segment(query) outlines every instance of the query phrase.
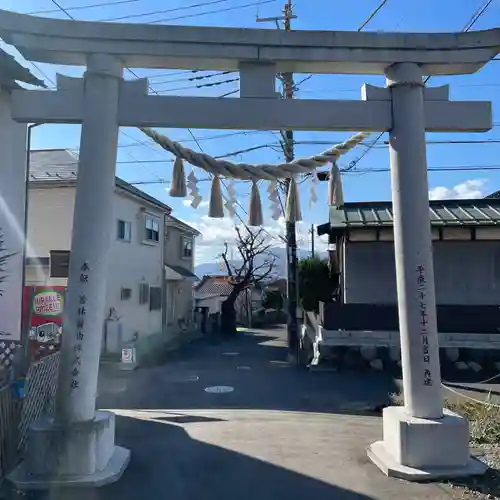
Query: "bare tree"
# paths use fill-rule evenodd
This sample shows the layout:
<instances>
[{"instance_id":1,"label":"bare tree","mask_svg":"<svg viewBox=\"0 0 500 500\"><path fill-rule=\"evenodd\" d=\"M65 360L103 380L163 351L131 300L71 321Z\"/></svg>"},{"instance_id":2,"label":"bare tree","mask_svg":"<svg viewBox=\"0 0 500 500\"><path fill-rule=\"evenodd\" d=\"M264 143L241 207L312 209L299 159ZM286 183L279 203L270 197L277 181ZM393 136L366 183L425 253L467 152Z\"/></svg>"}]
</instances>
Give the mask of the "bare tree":
<instances>
[{"instance_id":1,"label":"bare tree","mask_svg":"<svg viewBox=\"0 0 500 500\"><path fill-rule=\"evenodd\" d=\"M271 250L272 246L267 235L263 229L252 230L246 226L235 228L237 249L239 253L238 265L228 259L229 247L225 242L225 250L221 255L228 274L230 282L233 286L231 292L221 307L221 325L223 333L231 335L236 334L236 317L235 304L241 292L271 277L276 263L276 257Z\"/></svg>"}]
</instances>

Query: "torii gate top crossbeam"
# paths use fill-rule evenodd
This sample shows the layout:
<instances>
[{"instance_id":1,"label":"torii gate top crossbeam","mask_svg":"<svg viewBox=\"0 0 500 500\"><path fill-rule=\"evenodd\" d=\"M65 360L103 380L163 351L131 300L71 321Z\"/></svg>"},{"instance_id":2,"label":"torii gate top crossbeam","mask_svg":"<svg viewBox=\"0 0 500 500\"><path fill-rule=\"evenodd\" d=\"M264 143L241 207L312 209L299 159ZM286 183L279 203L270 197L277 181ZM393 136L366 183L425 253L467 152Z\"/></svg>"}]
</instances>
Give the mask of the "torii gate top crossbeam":
<instances>
[{"instance_id":1,"label":"torii gate top crossbeam","mask_svg":"<svg viewBox=\"0 0 500 500\"><path fill-rule=\"evenodd\" d=\"M6 42L15 46L27 59L49 63L85 66L90 53L104 53L120 57L126 67L178 69L239 70L241 61L274 62L277 72L360 74L384 74L386 68L395 63L405 61L419 64L424 75L439 75L473 73L500 52L500 28L466 33L394 33L315 31L282 32L277 30L151 25L75 21L43 18L0 10L0 35Z\"/></svg>"}]
</instances>

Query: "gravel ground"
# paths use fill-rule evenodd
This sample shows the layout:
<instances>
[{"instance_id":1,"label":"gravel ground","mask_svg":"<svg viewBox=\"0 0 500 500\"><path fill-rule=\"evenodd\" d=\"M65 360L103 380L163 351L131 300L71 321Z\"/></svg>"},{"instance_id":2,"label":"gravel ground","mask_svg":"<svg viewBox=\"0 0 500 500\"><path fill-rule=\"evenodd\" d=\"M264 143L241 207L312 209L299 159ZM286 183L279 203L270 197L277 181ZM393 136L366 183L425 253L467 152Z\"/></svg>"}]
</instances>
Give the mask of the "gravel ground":
<instances>
[{"instance_id":1,"label":"gravel ground","mask_svg":"<svg viewBox=\"0 0 500 500\"><path fill-rule=\"evenodd\" d=\"M479 446L473 449L473 454L479 459L486 463L490 467L483 476L479 476L460 479L447 482L445 486L451 489L452 498L461 499L476 499L480 500L491 499L500 499L500 444L489 444Z\"/></svg>"}]
</instances>

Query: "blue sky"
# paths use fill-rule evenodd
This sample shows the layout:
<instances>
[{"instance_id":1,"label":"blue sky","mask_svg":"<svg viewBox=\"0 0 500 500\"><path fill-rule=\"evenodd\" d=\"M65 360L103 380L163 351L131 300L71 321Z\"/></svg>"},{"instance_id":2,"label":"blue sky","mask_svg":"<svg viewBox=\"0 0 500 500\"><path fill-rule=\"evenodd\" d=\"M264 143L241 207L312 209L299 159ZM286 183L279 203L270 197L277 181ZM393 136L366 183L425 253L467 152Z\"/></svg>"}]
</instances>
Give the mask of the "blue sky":
<instances>
[{"instance_id":1,"label":"blue sky","mask_svg":"<svg viewBox=\"0 0 500 500\"><path fill-rule=\"evenodd\" d=\"M157 0L109 0L121 3L104 7L67 11L79 20L99 20L176 9L180 10L126 19L122 22L150 22L169 18L164 23L276 29L272 24L256 23L256 16L266 17L279 15L285 0L261 0L260 4L231 10L235 7L256 4L259 0L172 0L168 2ZM428 144L428 164L430 168L459 166L468 167L500 166L500 61L492 61L476 75L433 78L430 85L450 83L452 100L492 100L495 127L487 134L428 134L428 140L499 140L498 144ZM422 0L418 2L389 0L365 29L372 31L460 31L478 8L484 4L484 0ZM323 0L296 0L293 12L299 17L293 21L293 29L338 30L356 30L378 4L380 0L359 0L355 3ZM172 156L150 143L139 145L146 139L138 130L127 128L120 133L117 175L130 182L170 179ZM233 222L207 219L205 205L195 211L181 200L169 198L164 184L145 184L137 186L173 207L175 215L199 228L204 234L197 246L197 262L209 262L216 259L224 239L231 239ZM193 130L205 152L215 156L256 146L266 146L255 151L232 157L233 161L258 162L282 162L275 133L268 132L228 135L233 131ZM388 168L388 152L384 135L379 147L372 149L358 164L356 172L343 176L345 201L390 199L389 173L375 173L369 169ZM500 170L429 172L429 182L433 197L479 196L500 189ZM384 84L383 77L316 75L301 85L297 98L359 99L362 83ZM194 75L186 73L133 69L140 76L153 76L151 82L158 91L182 95L219 95L238 89L238 82L226 83L214 87L194 88L195 84L228 80L235 76L227 75L195 81L187 80ZM79 148L79 126L44 125L33 131L32 148ZM317 205L308 208L310 183L304 183L301 188L302 207L305 221L299 227L299 245L307 248L310 240L307 230L311 223L319 224L327 221L326 184L319 184ZM25 12L56 9L51 0L0 0L1 8ZM56 71L68 75L81 75L81 69L37 64L37 68L25 63L41 78L54 81ZM336 132L328 133L296 132L296 141L326 141L335 143L346 139L350 134ZM488 9L473 29L493 28L500 18L500 0L494 0ZM163 133L196 150L196 145L187 130L163 129ZM296 157L308 156L327 148L327 145L297 144ZM102 3L107 0L56 0L66 8ZM236 189L243 206L248 205L249 185L237 182ZM283 226L267 217L268 231L276 237L282 232ZM361 146L340 161L340 166L346 165L365 151ZM204 200L208 200L208 181L200 184ZM63 12L51 12L43 16L67 18ZM202 2L206 5L194 8L185 8ZM264 190L261 197L266 206L266 198ZM296 75L297 82L307 75ZM200 172L197 177L207 177ZM219 134L225 137L213 139Z\"/></svg>"}]
</instances>

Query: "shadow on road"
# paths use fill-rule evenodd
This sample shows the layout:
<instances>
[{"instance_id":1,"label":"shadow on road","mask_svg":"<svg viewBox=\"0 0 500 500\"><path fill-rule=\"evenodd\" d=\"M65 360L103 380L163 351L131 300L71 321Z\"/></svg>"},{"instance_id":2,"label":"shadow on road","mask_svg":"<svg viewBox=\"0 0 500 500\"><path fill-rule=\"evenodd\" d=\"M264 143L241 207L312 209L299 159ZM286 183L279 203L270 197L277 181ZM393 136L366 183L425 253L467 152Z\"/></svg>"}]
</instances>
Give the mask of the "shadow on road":
<instances>
[{"instance_id":1,"label":"shadow on road","mask_svg":"<svg viewBox=\"0 0 500 500\"><path fill-rule=\"evenodd\" d=\"M133 450L131 462L122 479L117 483L94 490L79 490L52 492L49 500L142 500L146 498L176 500L275 500L279 499L296 500L311 498L318 500L370 500L370 497L332 485L259 459L191 438L185 429L179 426L117 416L117 440Z\"/></svg>"}]
</instances>

